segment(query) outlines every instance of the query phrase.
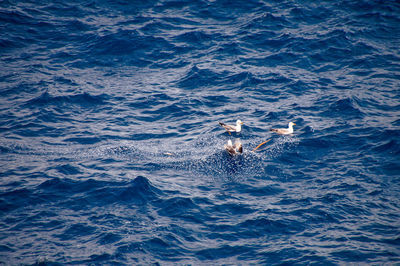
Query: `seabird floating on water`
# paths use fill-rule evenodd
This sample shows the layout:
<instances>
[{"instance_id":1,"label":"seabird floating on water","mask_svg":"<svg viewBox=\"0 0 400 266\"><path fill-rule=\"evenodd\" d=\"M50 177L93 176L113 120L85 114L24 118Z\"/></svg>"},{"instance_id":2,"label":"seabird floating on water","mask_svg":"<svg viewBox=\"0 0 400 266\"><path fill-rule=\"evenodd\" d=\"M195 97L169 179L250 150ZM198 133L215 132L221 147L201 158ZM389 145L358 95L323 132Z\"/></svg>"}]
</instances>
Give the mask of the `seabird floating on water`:
<instances>
[{"instance_id":1,"label":"seabird floating on water","mask_svg":"<svg viewBox=\"0 0 400 266\"><path fill-rule=\"evenodd\" d=\"M220 125L227 131L228 131L229 135L232 132L237 132L237 133L241 132L241 125L245 124L240 120L237 120L236 122L236 126L230 125L224 124L226 123L219 122Z\"/></svg>"},{"instance_id":2,"label":"seabird floating on water","mask_svg":"<svg viewBox=\"0 0 400 266\"><path fill-rule=\"evenodd\" d=\"M238 138L235 142L235 144L233 145L231 140L228 140L228 142L224 147L229 154L232 155L236 155L241 154L243 153L243 149L242 144Z\"/></svg>"},{"instance_id":3,"label":"seabird floating on water","mask_svg":"<svg viewBox=\"0 0 400 266\"><path fill-rule=\"evenodd\" d=\"M291 122L288 124L288 128L283 128L273 129L275 128L270 129L270 131L283 135L293 134L292 133L294 132L293 127L293 125L297 125L295 123Z\"/></svg>"}]
</instances>

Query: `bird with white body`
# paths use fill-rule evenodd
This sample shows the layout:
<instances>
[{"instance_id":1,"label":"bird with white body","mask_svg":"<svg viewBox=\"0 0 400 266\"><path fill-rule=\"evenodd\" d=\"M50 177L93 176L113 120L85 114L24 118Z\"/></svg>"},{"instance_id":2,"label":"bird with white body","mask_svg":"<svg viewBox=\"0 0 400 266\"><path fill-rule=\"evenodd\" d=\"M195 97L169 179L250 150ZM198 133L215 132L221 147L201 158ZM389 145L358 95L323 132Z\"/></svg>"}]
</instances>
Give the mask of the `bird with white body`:
<instances>
[{"instance_id":1,"label":"bird with white body","mask_svg":"<svg viewBox=\"0 0 400 266\"><path fill-rule=\"evenodd\" d=\"M288 124L288 128L275 128L277 129L273 128L269 130L276 133L277 133L281 135L288 135L293 133L294 132L293 127L295 125L297 125L295 123L291 122Z\"/></svg>"},{"instance_id":2,"label":"bird with white body","mask_svg":"<svg viewBox=\"0 0 400 266\"><path fill-rule=\"evenodd\" d=\"M224 123L220 122L219 123L230 135L232 131L237 133L241 132L242 126L244 123L240 120L238 120L237 119L235 127L234 125L228 125Z\"/></svg>"}]
</instances>

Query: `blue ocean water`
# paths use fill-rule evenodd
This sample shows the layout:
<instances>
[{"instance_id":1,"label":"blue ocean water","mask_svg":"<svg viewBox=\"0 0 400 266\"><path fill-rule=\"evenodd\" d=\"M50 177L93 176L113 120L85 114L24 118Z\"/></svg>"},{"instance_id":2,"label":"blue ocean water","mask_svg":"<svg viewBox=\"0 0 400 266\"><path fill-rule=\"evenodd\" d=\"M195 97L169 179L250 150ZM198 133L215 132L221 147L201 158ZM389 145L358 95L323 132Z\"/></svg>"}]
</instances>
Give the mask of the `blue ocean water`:
<instances>
[{"instance_id":1,"label":"blue ocean water","mask_svg":"<svg viewBox=\"0 0 400 266\"><path fill-rule=\"evenodd\" d=\"M213 265L293 265L400 264L400 5L398 1L343 0L339 1L263 0L229 1L222 0L176 1L169 0L151 1L91 0L87 1L1 0L0 8L0 264L11 265L103 264L128 265L166 264ZM230 157L223 148L227 141L240 137L245 150L243 155ZM244 121L242 133L229 135L218 125L218 121L233 124L238 118ZM270 127L285 127L291 121L296 123L294 134L286 136L271 134ZM254 147L266 140L271 140L253 153Z\"/></svg>"}]
</instances>

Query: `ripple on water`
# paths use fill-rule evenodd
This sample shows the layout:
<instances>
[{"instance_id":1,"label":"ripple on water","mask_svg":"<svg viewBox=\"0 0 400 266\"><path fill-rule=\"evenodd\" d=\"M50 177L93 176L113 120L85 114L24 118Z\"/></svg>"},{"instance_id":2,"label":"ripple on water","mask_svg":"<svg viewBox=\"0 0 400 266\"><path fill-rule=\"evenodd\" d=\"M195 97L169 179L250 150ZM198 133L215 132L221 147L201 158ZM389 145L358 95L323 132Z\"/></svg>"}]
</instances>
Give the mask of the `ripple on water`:
<instances>
[{"instance_id":1,"label":"ripple on water","mask_svg":"<svg viewBox=\"0 0 400 266\"><path fill-rule=\"evenodd\" d=\"M203 264L208 265L223 264L395 264L400 261L399 244L399 142L399 22L400 6L394 2L386 5L372 1L310 2L291 0L269 2L254 0L244 2L210 1L138 1L128 4L120 1L52 2L38 0L34 5L28 1L1 1L0 75L0 262L11 264L130 264ZM224 150L224 144L239 137L244 145L244 155L232 157ZM217 122L234 123L238 118L245 122L241 133L228 135ZM297 124L293 136L280 136L268 131L272 127L285 127L290 120ZM253 153L255 147L266 140L270 141Z\"/></svg>"}]
</instances>

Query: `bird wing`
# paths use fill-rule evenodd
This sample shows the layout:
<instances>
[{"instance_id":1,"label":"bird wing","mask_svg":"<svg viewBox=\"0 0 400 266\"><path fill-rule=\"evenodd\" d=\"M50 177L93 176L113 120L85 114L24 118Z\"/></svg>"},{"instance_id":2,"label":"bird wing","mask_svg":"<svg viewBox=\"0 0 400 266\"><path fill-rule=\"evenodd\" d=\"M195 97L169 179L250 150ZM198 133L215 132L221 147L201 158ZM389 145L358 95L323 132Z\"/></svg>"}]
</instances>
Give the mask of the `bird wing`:
<instances>
[{"instance_id":1,"label":"bird wing","mask_svg":"<svg viewBox=\"0 0 400 266\"><path fill-rule=\"evenodd\" d=\"M270 131L280 134L287 134L289 133L288 129L282 128L278 128L280 129L270 129Z\"/></svg>"},{"instance_id":2,"label":"bird wing","mask_svg":"<svg viewBox=\"0 0 400 266\"><path fill-rule=\"evenodd\" d=\"M225 124L226 123L219 122L219 124L223 127L224 127L225 130L230 131L236 131L236 128L233 126Z\"/></svg>"},{"instance_id":3,"label":"bird wing","mask_svg":"<svg viewBox=\"0 0 400 266\"><path fill-rule=\"evenodd\" d=\"M224 146L227 152L231 155L235 155L236 153L236 151L234 147L232 146L226 145Z\"/></svg>"}]
</instances>

